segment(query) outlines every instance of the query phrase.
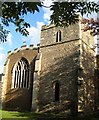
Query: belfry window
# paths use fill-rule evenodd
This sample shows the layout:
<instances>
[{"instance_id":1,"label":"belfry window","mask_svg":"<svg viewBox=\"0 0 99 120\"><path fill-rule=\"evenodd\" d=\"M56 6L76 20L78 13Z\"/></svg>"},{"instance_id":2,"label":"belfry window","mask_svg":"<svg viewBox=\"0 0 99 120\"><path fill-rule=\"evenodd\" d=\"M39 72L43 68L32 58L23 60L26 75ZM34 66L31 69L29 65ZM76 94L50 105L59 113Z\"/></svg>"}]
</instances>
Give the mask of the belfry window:
<instances>
[{"instance_id":1,"label":"belfry window","mask_svg":"<svg viewBox=\"0 0 99 120\"><path fill-rule=\"evenodd\" d=\"M28 61L24 58L22 57L20 61L16 64L15 65L13 69L13 73L12 86L14 88L29 88L29 83L30 85L29 81L30 83L29 78L29 65Z\"/></svg>"},{"instance_id":2,"label":"belfry window","mask_svg":"<svg viewBox=\"0 0 99 120\"><path fill-rule=\"evenodd\" d=\"M59 97L60 95L59 94L60 90L60 86L58 82L56 82L55 85L55 101L59 101Z\"/></svg>"},{"instance_id":3,"label":"belfry window","mask_svg":"<svg viewBox=\"0 0 99 120\"><path fill-rule=\"evenodd\" d=\"M60 42L61 40L61 31L59 30L56 34L56 42Z\"/></svg>"}]
</instances>

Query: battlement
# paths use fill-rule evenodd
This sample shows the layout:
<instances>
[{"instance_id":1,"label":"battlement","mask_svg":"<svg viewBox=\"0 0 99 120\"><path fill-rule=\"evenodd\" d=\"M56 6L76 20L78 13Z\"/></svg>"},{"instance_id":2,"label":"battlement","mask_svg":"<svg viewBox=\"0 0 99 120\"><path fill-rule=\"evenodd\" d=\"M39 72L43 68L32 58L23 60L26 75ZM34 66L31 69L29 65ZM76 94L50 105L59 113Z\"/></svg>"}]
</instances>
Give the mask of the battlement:
<instances>
[{"instance_id":1,"label":"battlement","mask_svg":"<svg viewBox=\"0 0 99 120\"><path fill-rule=\"evenodd\" d=\"M21 51L22 50L38 50L39 46L37 44L37 47L34 47L34 45L32 43L29 47L25 45L22 45L19 50L19 48L15 48L14 51L8 51L8 58L9 56Z\"/></svg>"},{"instance_id":2,"label":"battlement","mask_svg":"<svg viewBox=\"0 0 99 120\"><path fill-rule=\"evenodd\" d=\"M10 57L15 54L24 50L34 50L38 52L39 50L39 45L38 43L37 47L33 47L35 46L32 44L29 45L31 46L23 45L19 48L15 48L14 51L8 51L7 56L7 57L6 61L4 65L5 67L9 58Z\"/></svg>"}]
</instances>

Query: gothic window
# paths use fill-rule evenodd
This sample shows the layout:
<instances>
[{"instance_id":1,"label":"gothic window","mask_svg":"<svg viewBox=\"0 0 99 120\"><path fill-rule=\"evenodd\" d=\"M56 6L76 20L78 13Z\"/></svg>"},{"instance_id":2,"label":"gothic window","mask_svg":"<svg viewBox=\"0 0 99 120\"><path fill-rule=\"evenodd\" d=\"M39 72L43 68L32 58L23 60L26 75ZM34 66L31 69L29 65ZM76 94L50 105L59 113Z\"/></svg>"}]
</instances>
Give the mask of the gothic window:
<instances>
[{"instance_id":1,"label":"gothic window","mask_svg":"<svg viewBox=\"0 0 99 120\"><path fill-rule=\"evenodd\" d=\"M16 64L15 65L13 69L13 75L12 84L13 88L29 88L29 81L30 83L29 78L29 64L27 60L26 60L23 56L20 61Z\"/></svg>"},{"instance_id":2,"label":"gothic window","mask_svg":"<svg viewBox=\"0 0 99 120\"><path fill-rule=\"evenodd\" d=\"M60 87L58 82L56 82L55 85L55 101L59 101L59 97Z\"/></svg>"},{"instance_id":3,"label":"gothic window","mask_svg":"<svg viewBox=\"0 0 99 120\"><path fill-rule=\"evenodd\" d=\"M61 31L59 30L56 34L56 42L57 42L61 41Z\"/></svg>"}]
</instances>

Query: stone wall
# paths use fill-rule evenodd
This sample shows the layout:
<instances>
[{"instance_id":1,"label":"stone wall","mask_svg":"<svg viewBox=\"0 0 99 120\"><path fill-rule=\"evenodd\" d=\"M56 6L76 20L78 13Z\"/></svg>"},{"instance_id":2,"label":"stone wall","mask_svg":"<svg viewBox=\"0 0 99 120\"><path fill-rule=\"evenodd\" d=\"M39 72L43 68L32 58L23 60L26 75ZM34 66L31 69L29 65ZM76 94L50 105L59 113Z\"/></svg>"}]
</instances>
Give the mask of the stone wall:
<instances>
[{"instance_id":1,"label":"stone wall","mask_svg":"<svg viewBox=\"0 0 99 120\"><path fill-rule=\"evenodd\" d=\"M3 74L0 74L0 108L2 107L1 103L2 105L2 78Z\"/></svg>"},{"instance_id":2,"label":"stone wall","mask_svg":"<svg viewBox=\"0 0 99 120\"><path fill-rule=\"evenodd\" d=\"M39 82L40 75L41 67L41 59L42 55L43 54L39 53L38 54L35 61L35 65L34 76L33 89L33 93L32 106L32 110L38 112L38 104L37 106L38 102L39 88L40 83L39 85Z\"/></svg>"},{"instance_id":3,"label":"stone wall","mask_svg":"<svg viewBox=\"0 0 99 120\"><path fill-rule=\"evenodd\" d=\"M95 78L95 52L93 48L94 48L94 36L93 38L90 34L90 31L84 32L82 31L81 47L80 50L81 48L80 52L81 50L80 55L81 53L80 58L80 64L78 84L78 111L80 112L84 112L86 114L90 113L94 111L94 101L95 95L94 97L95 93L95 84L94 86ZM83 26L82 27L83 29Z\"/></svg>"},{"instance_id":4,"label":"stone wall","mask_svg":"<svg viewBox=\"0 0 99 120\"><path fill-rule=\"evenodd\" d=\"M2 107L2 81L0 79L0 110ZM2 74L0 75L2 76ZM2 78L3 77L1 77L1 78Z\"/></svg>"},{"instance_id":5,"label":"stone wall","mask_svg":"<svg viewBox=\"0 0 99 120\"><path fill-rule=\"evenodd\" d=\"M96 58L96 63L95 76L95 109L98 110L99 110L99 55L97 53Z\"/></svg>"},{"instance_id":6,"label":"stone wall","mask_svg":"<svg viewBox=\"0 0 99 120\"><path fill-rule=\"evenodd\" d=\"M35 61L35 59L38 53L38 48L35 48L31 45L28 49L25 45L20 48L22 49L15 49L14 52L8 52L8 55L7 60L5 64L4 76L5 75L3 78L3 107L4 109L13 110L31 110L32 101L32 97L33 83L33 76ZM30 87L28 88L13 88L12 86L13 82L12 84L13 74L13 69L16 64L22 57L26 58L29 64L29 73Z\"/></svg>"},{"instance_id":7,"label":"stone wall","mask_svg":"<svg viewBox=\"0 0 99 120\"><path fill-rule=\"evenodd\" d=\"M51 24L53 25L46 26L46 25L42 27L41 34L41 36L40 47L53 45L56 44L57 44L56 41L56 35L59 30L61 30L61 42L66 42L67 40L67 42L72 40L76 40L79 39L79 24L78 23L73 25L72 25L68 27L63 28L65 27L55 27L55 25Z\"/></svg>"},{"instance_id":8,"label":"stone wall","mask_svg":"<svg viewBox=\"0 0 99 120\"><path fill-rule=\"evenodd\" d=\"M54 27L50 27L50 28L44 26L41 33L41 38L40 51L42 55L41 62L41 68L39 84L40 85L39 90L39 94L38 105L40 112L46 112L50 111L57 112L76 112L77 110L77 97L78 99L77 93L77 89L78 73L80 49L79 40L79 24L76 24L76 25L63 28L57 27L59 28ZM55 101L55 83L59 82L59 101ZM61 32L61 37L62 37L60 42L56 42L56 38L55 37L58 30L62 31Z\"/></svg>"}]
</instances>

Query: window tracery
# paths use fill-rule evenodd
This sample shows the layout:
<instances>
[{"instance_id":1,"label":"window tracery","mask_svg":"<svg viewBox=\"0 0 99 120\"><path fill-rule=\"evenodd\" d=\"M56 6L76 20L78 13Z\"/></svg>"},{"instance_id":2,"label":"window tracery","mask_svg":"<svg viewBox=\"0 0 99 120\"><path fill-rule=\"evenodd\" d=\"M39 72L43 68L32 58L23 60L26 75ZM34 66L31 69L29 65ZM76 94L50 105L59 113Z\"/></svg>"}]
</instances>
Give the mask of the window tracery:
<instances>
[{"instance_id":1,"label":"window tracery","mask_svg":"<svg viewBox=\"0 0 99 120\"><path fill-rule=\"evenodd\" d=\"M22 57L20 61L16 64L15 65L13 69L13 75L12 84L13 88L29 88L29 81L30 83L29 76L29 64L27 60L23 57Z\"/></svg>"}]
</instances>

